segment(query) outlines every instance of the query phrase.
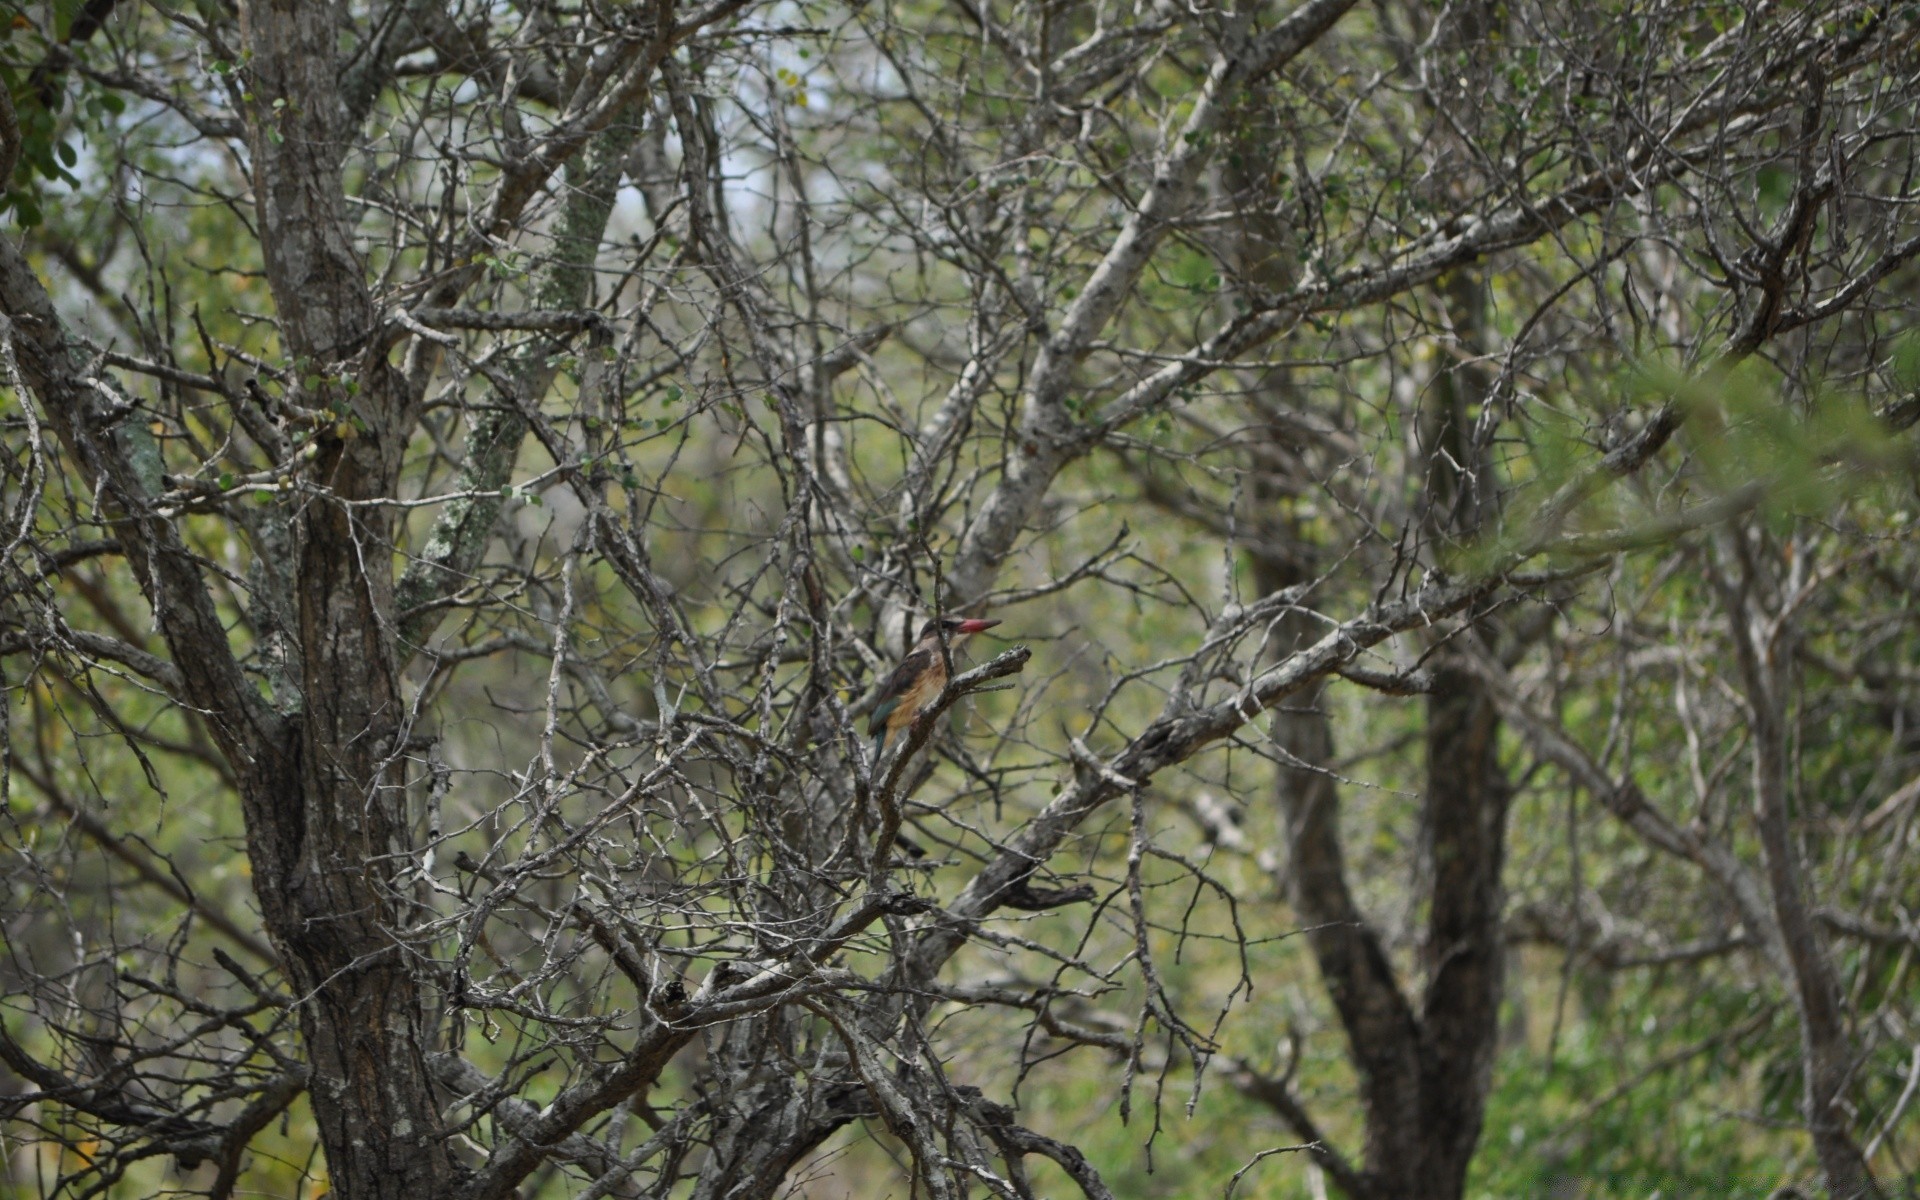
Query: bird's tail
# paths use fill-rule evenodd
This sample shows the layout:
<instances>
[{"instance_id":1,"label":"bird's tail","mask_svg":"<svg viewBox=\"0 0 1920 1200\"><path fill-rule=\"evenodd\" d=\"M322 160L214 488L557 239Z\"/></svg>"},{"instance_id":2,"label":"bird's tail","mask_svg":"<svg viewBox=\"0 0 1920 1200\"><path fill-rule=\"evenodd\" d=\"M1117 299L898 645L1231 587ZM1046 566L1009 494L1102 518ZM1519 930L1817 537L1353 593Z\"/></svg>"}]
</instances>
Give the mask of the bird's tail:
<instances>
[{"instance_id":1,"label":"bird's tail","mask_svg":"<svg viewBox=\"0 0 1920 1200\"><path fill-rule=\"evenodd\" d=\"M873 735L873 759L876 766L881 760L890 731L884 724L880 730Z\"/></svg>"}]
</instances>

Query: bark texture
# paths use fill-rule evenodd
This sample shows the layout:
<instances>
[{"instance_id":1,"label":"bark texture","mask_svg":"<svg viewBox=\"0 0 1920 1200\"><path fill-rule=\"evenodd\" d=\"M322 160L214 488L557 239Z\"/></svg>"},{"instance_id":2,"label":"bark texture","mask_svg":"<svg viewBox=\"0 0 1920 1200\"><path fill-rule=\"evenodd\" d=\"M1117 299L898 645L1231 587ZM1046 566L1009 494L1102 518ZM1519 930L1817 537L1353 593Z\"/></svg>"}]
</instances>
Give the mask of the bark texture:
<instances>
[{"instance_id":1,"label":"bark texture","mask_svg":"<svg viewBox=\"0 0 1920 1200\"><path fill-rule=\"evenodd\" d=\"M378 1197L773 1200L859 1158L915 1198L1033 1197L1055 1165L1088 1200L1114 1195L1059 1113L1012 1105L1072 1069L1166 1155L1176 1088L1232 1081L1303 1143L1262 1148L1233 1180L1310 1161L1354 1200L1462 1200L1493 1090L1510 946L1549 943L1568 978L1673 965L1741 1014L1700 1045L1796 1071L1821 1176L1845 1200L1889 1195L1920 1081L1886 1031L1912 1028L1910 886L1920 851L1910 582L1920 571L1889 476L1916 410L1898 339L1920 253L1910 25L1862 0L1794 7L1291 0L1266 7L520 0L253 0L147 5L10 6L14 88L0 91L0 324L0 1063L0 1183L77 1195L159 1189ZM886 671L929 617L997 618L942 660L876 757L865 732L887 709ZM1326 995L1278 996L1257 973L1267 953L1311 956ZM1684 1031L1660 1028L1620 1094L1665 1085ZM1585 871L1585 824L1609 822L1630 842ZM1568 844L1511 819L1564 802ZM1294 1018L1325 1036L1288 1039L1273 1070L1253 1058ZM1627 381L1628 356L1691 365ZM1324 1102L1359 1112L1330 1137ZM1727 1066L1713 1103L1751 1085ZM1800 1037L1768 1041L1791 1004Z\"/></svg>"}]
</instances>

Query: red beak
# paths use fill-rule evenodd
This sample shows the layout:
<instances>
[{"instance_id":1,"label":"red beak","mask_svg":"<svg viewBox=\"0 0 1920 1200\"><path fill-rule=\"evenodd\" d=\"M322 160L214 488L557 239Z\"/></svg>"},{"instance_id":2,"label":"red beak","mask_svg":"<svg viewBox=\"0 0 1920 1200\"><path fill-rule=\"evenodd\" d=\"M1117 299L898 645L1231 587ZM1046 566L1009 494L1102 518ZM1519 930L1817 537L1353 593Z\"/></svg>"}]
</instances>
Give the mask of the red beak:
<instances>
[{"instance_id":1,"label":"red beak","mask_svg":"<svg viewBox=\"0 0 1920 1200\"><path fill-rule=\"evenodd\" d=\"M958 626L956 632L963 634L977 633L997 625L1001 623L999 619L966 619Z\"/></svg>"}]
</instances>

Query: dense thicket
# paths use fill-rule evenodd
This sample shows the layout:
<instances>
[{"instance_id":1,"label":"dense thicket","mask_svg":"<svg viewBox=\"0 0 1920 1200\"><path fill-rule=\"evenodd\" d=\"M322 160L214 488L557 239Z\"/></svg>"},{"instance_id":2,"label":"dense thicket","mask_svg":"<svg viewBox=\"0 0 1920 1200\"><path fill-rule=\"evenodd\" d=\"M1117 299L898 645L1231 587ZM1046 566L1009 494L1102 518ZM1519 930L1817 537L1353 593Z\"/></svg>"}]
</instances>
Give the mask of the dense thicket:
<instances>
[{"instance_id":1,"label":"dense thicket","mask_svg":"<svg viewBox=\"0 0 1920 1200\"><path fill-rule=\"evenodd\" d=\"M1155 0L640 0L73 0L0 4L2 496L0 1178L17 1195L654 1196L1322 1196L1903 1194L1920 1179L1920 547L1915 546L1920 20L1911 4L1281 0L1245 8ZM1002 624L952 647L953 681L877 759L866 732L877 684L931 615L999 617Z\"/></svg>"}]
</instances>

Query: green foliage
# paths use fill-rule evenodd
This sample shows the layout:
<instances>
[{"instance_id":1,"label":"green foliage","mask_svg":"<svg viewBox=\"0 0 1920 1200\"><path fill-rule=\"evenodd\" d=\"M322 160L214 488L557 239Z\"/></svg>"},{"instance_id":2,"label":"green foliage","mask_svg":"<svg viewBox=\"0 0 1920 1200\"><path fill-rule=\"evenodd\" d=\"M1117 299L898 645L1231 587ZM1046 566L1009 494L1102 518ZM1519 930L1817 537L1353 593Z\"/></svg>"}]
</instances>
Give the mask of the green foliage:
<instances>
[{"instance_id":1,"label":"green foliage","mask_svg":"<svg viewBox=\"0 0 1920 1200\"><path fill-rule=\"evenodd\" d=\"M1651 975L1623 980L1590 1010L1544 970L1522 989L1532 1016L1530 1046L1509 1050L1499 1070L1468 1195L1475 1197L1562 1195L1587 1200L1642 1200L1650 1196L1763 1200L1791 1178L1806 1141L1789 1149L1744 1114L1791 1121L1793 1097L1768 1084L1780 1078L1777 1065L1793 1080L1797 1046L1791 1016L1732 979L1704 988ZM1558 1023L1557 1036L1548 1044L1541 1026Z\"/></svg>"},{"instance_id":2,"label":"green foliage","mask_svg":"<svg viewBox=\"0 0 1920 1200\"><path fill-rule=\"evenodd\" d=\"M51 184L79 188L80 145L111 141L116 119L127 111L126 100L117 92L65 69L73 60L85 61L86 43L71 43L72 24L81 7L81 0L61 0L48 6L0 3L0 79L11 99L20 136L19 161L0 201L0 211L11 211L22 226L31 227L43 222ZM52 20L50 29L36 21L30 9Z\"/></svg>"},{"instance_id":3,"label":"green foliage","mask_svg":"<svg viewBox=\"0 0 1920 1200\"><path fill-rule=\"evenodd\" d=\"M404 458L390 558L397 573L422 555L446 495L479 501L485 557L445 600L451 616L406 673L411 730L452 765L438 876L420 869L422 907L484 889L454 854L510 864L589 827L628 781L585 784L603 764L644 777L677 751L648 724L679 709L707 750L737 736L751 768L703 758L618 814L588 868L560 854L528 868L525 911L504 907L482 955L449 922L419 940L423 955L464 955L506 1003L449 1020L468 1060L494 1076L531 1075L519 1098L545 1104L569 1072L619 1046L648 998L633 998L569 915L600 903L637 930L669 877L690 899L665 922L673 969L693 981L727 957L758 952L724 890L765 902L792 876L790 814L747 803L818 745L791 717L803 688L852 705L893 650L879 616L940 598L940 572L1006 472L1040 343L1101 261L1138 178L1191 112L1215 32L1177 29L1079 109L1040 113L1029 66L989 54L978 16L935 2L801 7L832 34L804 44L757 27L680 52L727 138L728 169L790 157L833 285L803 294L786 181L734 190L739 250L804 365L863 329L892 331L827 389L805 454L834 439L854 498L844 512L818 473L799 491L741 313L689 264L702 254L625 197L618 235L571 264L586 299L632 335L597 342L521 330L468 340L421 369L430 401ZM1759 862L1746 817L1749 732L1710 556L1731 527L1766 564L1832 573L1806 598L1793 707L1796 830L1818 902L1892 923L1913 909L1913 876L1859 822L1912 772L1912 712L1898 701L1918 660L1908 443L1890 436L1855 380L1920 389L1920 338L1796 374L1760 358L1700 372L1647 333L1643 365L1621 368L1609 297L1641 282L1618 248L1630 204L1348 311L1308 311L1272 344L1175 388L1062 471L990 597L1038 650L1018 690L983 696L957 716L912 819L948 840L895 874L914 894L944 900L1098 756L1124 745L1163 713L1187 662L1225 613L1259 599L1279 559L1313 585L1282 622L1259 623L1197 677L1196 696L1237 695L1261 664L1424 581L1490 570L1553 540L1549 565L1600 564L1567 587L1502 593L1481 631L1439 622L1363 661L1429 668L1439 655L1484 635L1526 695L1658 811ZM1045 914L1002 914L949 977L1027 988L1065 981L1086 991L1061 1004L1100 1029L1142 1034L1131 1070L1108 1049L1071 1048L1030 1025L1030 1013L931 1001L930 1039L952 1081L1018 1100L1021 1120L1084 1148L1118 1196L1288 1199L1317 1195L1296 1135L1219 1071L1199 1072L1196 1045L1286 1072L1332 1142L1354 1155L1367 1129L1339 1017L1285 896L1285 824L1265 714L1089 821L1049 863L1097 901ZM1653 850L1504 726L1502 759L1515 786L1505 879L1516 919L1508 1034L1469 1194L1761 1198L1811 1169L1800 1127L1798 1037L1782 984L1750 946L1656 967L1600 961L1729 934L1724 902L1694 865ZM287 494L249 484L270 462L235 415L249 379L300 455L370 434L357 363L285 359L249 210L248 181L179 126L69 70L35 75L72 30L77 4L0 6L0 73L20 115L22 160L6 198L29 246L106 282L62 304L130 307L98 342L164 365L134 381L137 415L118 428L150 490L197 487L176 525L202 565L232 652L271 694L275 631L261 617ZM1185 144L1214 156L1199 217L1178 225L1057 403L1081 429L1104 403L1199 340L1288 289L1324 286L1467 226L1485 163L1512 163L1522 208L1587 169L1630 97L1584 88L1509 30L1437 53L1418 91L1359 12L1330 48L1233 96L1222 126ZM38 884L24 868L7 912L69 896L63 923L102 947L76 988L112 988L124 965L188 946L184 975L238 986L207 963L204 918L86 837L68 795L177 868L207 905L251 922L239 813L203 722L132 671L78 657L8 655L8 714L18 735L9 852L25 847L58 867ZM1330 716L1333 775L1352 891L1411 997L1428 981L1425 700L1334 681L1312 703ZM382 141L351 165L354 235L382 289L429 266L476 275L472 304L512 313L550 296L573 179L543 199L523 227L452 263L436 258L448 230L467 230L509 158L473 130L457 162ZM1497 416L1490 534L1457 543L1434 534L1431 406L1457 375L1468 422ZM1755 17L1728 4L1591 6L1592 48L1646 63L1649 79ZM84 631L166 653L131 569L20 554ZM974 327L1015 312L949 456L920 495L903 484ZM582 503L564 486L580 475L632 536L670 599L679 633L582 552ZM464 489L448 464L503 419L502 364L565 374L522 400L550 426L499 451L507 480ZM818 1158L821 1194L900 1194L902 1148L876 1119L850 1125ZM1914 980L1910 940L1834 940L1850 1004L1906 1020ZM301 1105L254 1144L244 1189L285 1196L318 1186L311 1111ZM50 448L56 484L40 532L57 551L111 531L77 466ZM1627 480L1595 472L1605 454L1670 403L1685 424L1649 467ZM1730 163L1760 225L1779 217L1800 178L1777 158ZM1863 1054L1855 1097L1869 1114L1890 1111L1905 1085L1897 1038ZM467 85L397 82L389 114L440 122ZM1435 103L1479 137L1472 169L1431 169ZM1698 342L1725 321L1726 300L1704 284L1673 299L1673 322ZM850 111L857 84L883 62L924 90ZM816 1013L771 1070L814 1070L833 1030ZM568 970L523 989L507 964L530 947L563 946ZM663 1113L711 1084L688 1053L651 1095ZM1048 37L1070 44L1106 29L1099 11L1047 9ZM182 1185L165 1162L145 1162L116 1186L138 1196ZM1526 911L1565 917L1564 945L1521 944ZM1488 292L1477 326L1440 294L1468 274ZM191 87L244 88L245 62L209 58ZM876 975L896 928L834 959ZM693 641L729 689L709 705L691 668ZM1126 890L1129 851L1144 846L1142 927ZM1651 214L1683 210L1695 195L1673 185L1642 198ZM1201 818L1200 797L1234 809L1238 843ZM1037 1195L1070 1194L1055 1167L1031 1160ZM0 1012L37 1052L56 1044L47 1028ZM217 376L236 395L175 384L179 372ZM543 738L544 697L574 705ZM952 136L932 138L921 105L938 105ZM1542 632L1517 647L1498 640L1539 616ZM527 1194L559 1196L574 1182L559 1172ZM1164 994L1149 997L1140 956L1152 957ZM808 645L832 636L817 682Z\"/></svg>"}]
</instances>

